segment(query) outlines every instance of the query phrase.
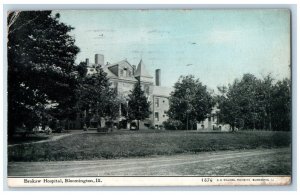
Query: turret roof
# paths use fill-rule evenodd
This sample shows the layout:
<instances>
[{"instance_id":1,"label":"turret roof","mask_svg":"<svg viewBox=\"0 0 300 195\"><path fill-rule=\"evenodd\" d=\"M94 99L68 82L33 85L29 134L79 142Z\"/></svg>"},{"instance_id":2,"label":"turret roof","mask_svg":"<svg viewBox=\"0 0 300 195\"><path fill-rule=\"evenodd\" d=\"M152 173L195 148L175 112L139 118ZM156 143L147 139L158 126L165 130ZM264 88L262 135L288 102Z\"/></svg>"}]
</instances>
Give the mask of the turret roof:
<instances>
[{"instance_id":1,"label":"turret roof","mask_svg":"<svg viewBox=\"0 0 300 195\"><path fill-rule=\"evenodd\" d=\"M136 71L135 72L135 77L144 77L153 78L148 72L145 67L144 62L143 64L142 58L139 63Z\"/></svg>"}]
</instances>

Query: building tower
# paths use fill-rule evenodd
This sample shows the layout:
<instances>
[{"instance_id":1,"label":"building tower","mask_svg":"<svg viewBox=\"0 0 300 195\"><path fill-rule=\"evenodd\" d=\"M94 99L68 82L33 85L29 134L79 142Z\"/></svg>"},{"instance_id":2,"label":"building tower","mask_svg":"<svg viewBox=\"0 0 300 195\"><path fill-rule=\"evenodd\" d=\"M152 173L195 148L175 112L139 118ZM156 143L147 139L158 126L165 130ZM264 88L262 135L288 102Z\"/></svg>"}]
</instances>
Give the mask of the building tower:
<instances>
[{"instance_id":1,"label":"building tower","mask_svg":"<svg viewBox=\"0 0 300 195\"><path fill-rule=\"evenodd\" d=\"M139 63L136 72L135 70L135 75L134 75L136 79L137 79L141 82L144 82L153 83L152 79L154 78L148 73L148 71L146 69L144 64L143 63L142 58Z\"/></svg>"}]
</instances>

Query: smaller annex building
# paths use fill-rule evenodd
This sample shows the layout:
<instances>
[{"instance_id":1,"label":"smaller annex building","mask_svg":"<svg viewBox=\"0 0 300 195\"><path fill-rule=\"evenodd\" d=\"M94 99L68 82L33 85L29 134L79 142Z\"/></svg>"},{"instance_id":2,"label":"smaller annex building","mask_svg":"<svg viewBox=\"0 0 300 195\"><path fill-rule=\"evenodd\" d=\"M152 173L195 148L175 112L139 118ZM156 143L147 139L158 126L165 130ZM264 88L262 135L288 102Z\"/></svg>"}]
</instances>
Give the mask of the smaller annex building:
<instances>
[{"instance_id":1,"label":"smaller annex building","mask_svg":"<svg viewBox=\"0 0 300 195\"><path fill-rule=\"evenodd\" d=\"M217 131L230 131L230 125L228 124L222 124L218 121L220 121L218 111L219 113L219 109L215 106L216 107L213 107L211 114L209 114L207 118L203 121L199 123L197 123L197 130L201 131L208 131L212 130Z\"/></svg>"}]
</instances>

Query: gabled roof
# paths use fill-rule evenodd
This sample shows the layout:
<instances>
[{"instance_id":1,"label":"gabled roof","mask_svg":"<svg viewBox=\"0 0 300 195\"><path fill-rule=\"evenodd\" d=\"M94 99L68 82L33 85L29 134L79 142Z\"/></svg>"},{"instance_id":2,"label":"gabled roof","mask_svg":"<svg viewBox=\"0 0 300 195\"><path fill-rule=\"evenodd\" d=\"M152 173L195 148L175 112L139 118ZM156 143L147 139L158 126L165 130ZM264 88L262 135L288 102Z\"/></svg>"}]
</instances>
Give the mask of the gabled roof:
<instances>
[{"instance_id":1,"label":"gabled roof","mask_svg":"<svg viewBox=\"0 0 300 195\"><path fill-rule=\"evenodd\" d=\"M148 72L146 69L144 64L143 63L142 58L139 63L136 72L135 70L135 75L133 76L138 77L144 77L153 78Z\"/></svg>"},{"instance_id":2,"label":"gabled roof","mask_svg":"<svg viewBox=\"0 0 300 195\"><path fill-rule=\"evenodd\" d=\"M124 80L132 81L136 82L138 80L132 76L133 77L120 77L118 76L112 71L109 69L115 66L129 65L129 66L133 68L131 64L126 60L128 59L124 59L124 60L117 62L118 63L109 64L103 67L103 70L107 73L109 78L116 78Z\"/></svg>"},{"instance_id":3,"label":"gabled roof","mask_svg":"<svg viewBox=\"0 0 300 195\"><path fill-rule=\"evenodd\" d=\"M118 77L107 68L109 67L104 66L103 69L103 71L107 73L107 77L112 78L116 78Z\"/></svg>"},{"instance_id":4,"label":"gabled roof","mask_svg":"<svg viewBox=\"0 0 300 195\"><path fill-rule=\"evenodd\" d=\"M129 66L133 66L126 60L128 59L125 59L116 63L106 65L105 67L111 67L117 65L121 65L125 63L131 65Z\"/></svg>"}]
</instances>

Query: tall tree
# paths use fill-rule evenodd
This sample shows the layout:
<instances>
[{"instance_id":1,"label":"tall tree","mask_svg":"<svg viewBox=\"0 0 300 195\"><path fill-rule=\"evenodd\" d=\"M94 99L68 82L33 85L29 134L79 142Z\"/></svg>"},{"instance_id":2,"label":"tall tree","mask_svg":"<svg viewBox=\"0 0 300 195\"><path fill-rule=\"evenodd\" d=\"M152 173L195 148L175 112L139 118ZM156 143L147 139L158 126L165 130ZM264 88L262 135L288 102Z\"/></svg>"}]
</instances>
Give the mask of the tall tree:
<instances>
[{"instance_id":1,"label":"tall tree","mask_svg":"<svg viewBox=\"0 0 300 195\"><path fill-rule=\"evenodd\" d=\"M250 74L245 74L241 80L236 79L233 84L228 85L228 87L220 87L219 90L220 94L217 98L219 109L220 122L229 124L233 130L237 127L243 129L257 129L280 130L285 130L290 129L290 108L291 104L290 87L290 81L286 79L279 81L274 85L274 80L270 74L266 76L262 79L258 79Z\"/></svg>"},{"instance_id":2,"label":"tall tree","mask_svg":"<svg viewBox=\"0 0 300 195\"><path fill-rule=\"evenodd\" d=\"M229 85L228 87L224 86L218 87L219 93L221 94L216 97L217 105L219 109L218 116L219 114L219 122L229 124L232 130L234 130L237 125L237 119L240 115L240 111L237 104L236 103L232 97L234 95L233 93L229 94L228 93L229 89L233 88L231 87L234 86L235 86L238 81L236 80L235 79L233 86Z\"/></svg>"},{"instance_id":3,"label":"tall tree","mask_svg":"<svg viewBox=\"0 0 300 195\"><path fill-rule=\"evenodd\" d=\"M194 76L189 75L187 76L181 76L174 86L174 90L171 94L170 101L170 108L168 112L169 118L176 121L181 121L181 124L185 124L185 127L181 127L181 129L190 129L198 122L203 121L212 110L213 103L213 99L210 92L208 91L207 87L200 82L199 79L195 79Z\"/></svg>"},{"instance_id":4,"label":"tall tree","mask_svg":"<svg viewBox=\"0 0 300 195\"><path fill-rule=\"evenodd\" d=\"M273 84L274 78L272 78L271 74L269 74L262 78L264 79L262 79L258 80L258 84L256 90L256 99L258 106L259 124L260 122L259 128L261 129L265 129L272 130L272 110L271 105L272 107L272 102L273 96L272 98L272 93L274 86Z\"/></svg>"},{"instance_id":5,"label":"tall tree","mask_svg":"<svg viewBox=\"0 0 300 195\"><path fill-rule=\"evenodd\" d=\"M135 84L134 88L129 95L128 106L128 116L129 120L137 120L138 122L138 130L139 128L139 121L148 118L151 113L150 108L150 103L147 99L144 92L141 88L140 82L139 81Z\"/></svg>"},{"instance_id":6,"label":"tall tree","mask_svg":"<svg viewBox=\"0 0 300 195\"><path fill-rule=\"evenodd\" d=\"M218 103L220 111L219 113L220 117L220 122L226 123L230 125L233 131L236 127L241 128L250 128L255 129L257 125L258 119L258 113L259 111L256 96L257 80L255 76L250 74L245 74L241 80L236 79L232 85L229 85L226 91L221 91L226 88L218 88L221 93L218 99Z\"/></svg>"},{"instance_id":7,"label":"tall tree","mask_svg":"<svg viewBox=\"0 0 300 195\"><path fill-rule=\"evenodd\" d=\"M110 120L114 119L118 114L119 104L116 91L112 88L106 73L105 73L101 67L98 67L96 73L90 76L82 77L78 91L77 98L77 105L78 111L82 113L85 117L86 123L89 123L91 118L96 119L99 126L101 126L101 121L100 123L101 118L106 118ZM89 126L89 124L86 125Z\"/></svg>"},{"instance_id":8,"label":"tall tree","mask_svg":"<svg viewBox=\"0 0 300 195\"><path fill-rule=\"evenodd\" d=\"M74 95L77 83L76 77L72 74L75 57L80 49L74 45L75 39L68 34L73 28L63 23L59 22L59 14L51 15L51 11L24 11L16 13L11 12L8 17L8 22L9 26L8 31L8 134L11 139L16 127L25 125L30 129L39 122L46 111L50 109L60 118L67 117L71 112L68 108L72 107L74 100Z\"/></svg>"},{"instance_id":9,"label":"tall tree","mask_svg":"<svg viewBox=\"0 0 300 195\"><path fill-rule=\"evenodd\" d=\"M274 130L285 131L290 131L291 127L291 115L292 117L291 108L291 83L289 79L284 79L282 80L277 82L274 86L272 92L271 113L272 111L272 126Z\"/></svg>"},{"instance_id":10,"label":"tall tree","mask_svg":"<svg viewBox=\"0 0 300 195\"><path fill-rule=\"evenodd\" d=\"M77 65L76 69L80 77L85 77L87 73L87 66L86 62L80 62L78 66Z\"/></svg>"}]
</instances>

